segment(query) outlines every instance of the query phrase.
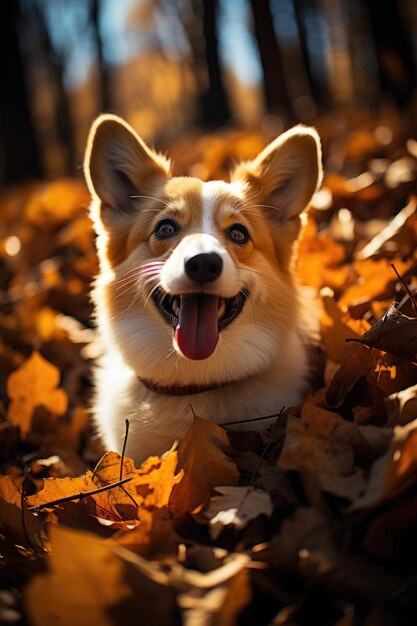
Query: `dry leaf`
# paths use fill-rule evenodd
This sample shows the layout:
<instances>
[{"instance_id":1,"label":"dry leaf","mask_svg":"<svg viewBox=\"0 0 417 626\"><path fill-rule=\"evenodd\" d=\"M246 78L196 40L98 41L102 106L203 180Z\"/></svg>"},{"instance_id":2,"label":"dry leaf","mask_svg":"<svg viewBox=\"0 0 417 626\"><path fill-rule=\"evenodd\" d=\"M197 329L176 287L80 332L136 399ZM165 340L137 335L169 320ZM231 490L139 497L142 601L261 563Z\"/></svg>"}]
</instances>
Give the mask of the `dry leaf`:
<instances>
[{"instance_id":1,"label":"dry leaf","mask_svg":"<svg viewBox=\"0 0 417 626\"><path fill-rule=\"evenodd\" d=\"M11 402L9 409L9 419L20 427L23 437L26 437L30 429L32 417L37 407L44 407L54 416L59 416L65 413L68 403L68 398L64 390L58 388L60 377L60 372L57 367L42 357L39 352L34 351L30 357L17 369L10 375L7 381L7 389Z\"/></svg>"},{"instance_id":2,"label":"dry leaf","mask_svg":"<svg viewBox=\"0 0 417 626\"><path fill-rule=\"evenodd\" d=\"M366 485L362 470L355 466L354 454L350 445L340 440L334 439L328 436L311 434L308 428L299 420L290 416L287 423L287 430L283 449L277 463L281 469L297 471L300 475L310 501L317 504L320 500L320 491L328 492L353 501L362 493Z\"/></svg>"},{"instance_id":3,"label":"dry leaf","mask_svg":"<svg viewBox=\"0 0 417 626\"><path fill-rule=\"evenodd\" d=\"M204 505L209 498L214 487L221 485L236 485L239 477L235 464L230 461L216 443L216 439L223 444L229 445L226 433L222 428L196 416L192 424L180 444L178 454L178 468L184 472L184 476L179 484L174 487L169 504L171 509L177 516L187 512L192 512L196 507Z\"/></svg>"},{"instance_id":4,"label":"dry leaf","mask_svg":"<svg viewBox=\"0 0 417 626\"><path fill-rule=\"evenodd\" d=\"M354 341L389 353L398 356L406 358L417 363L417 318L412 318L405 315L398 310L395 304L392 304L384 316L379 320L366 332L358 338L351 338L350 341Z\"/></svg>"},{"instance_id":5,"label":"dry leaf","mask_svg":"<svg viewBox=\"0 0 417 626\"><path fill-rule=\"evenodd\" d=\"M204 514L207 519L209 519L211 538L216 540L226 526L231 526L237 529L241 529L247 526L250 521L261 515L271 516L273 509L272 502L269 494L262 490L253 487L233 486L227 486L221 487L217 486L215 491L222 495L212 497L208 507Z\"/></svg>"},{"instance_id":6,"label":"dry leaf","mask_svg":"<svg viewBox=\"0 0 417 626\"><path fill-rule=\"evenodd\" d=\"M345 340L352 337L358 337L370 328L370 324L364 320L355 320L346 311L342 311L335 301L333 292L327 289L323 289L321 293L323 308L323 313L321 319L321 334L325 349L327 358L337 363L342 363L353 350L351 346Z\"/></svg>"},{"instance_id":7,"label":"dry leaf","mask_svg":"<svg viewBox=\"0 0 417 626\"><path fill-rule=\"evenodd\" d=\"M406 425L417 417L417 385L415 385L393 394L384 400L387 411L388 424L393 426L396 425Z\"/></svg>"},{"instance_id":8,"label":"dry leaf","mask_svg":"<svg viewBox=\"0 0 417 626\"><path fill-rule=\"evenodd\" d=\"M379 360L382 358L379 352L361 345L352 351L334 376L326 392L326 400L329 406L335 408L342 405L347 395L359 379L367 375L370 371L375 369Z\"/></svg>"},{"instance_id":9,"label":"dry leaf","mask_svg":"<svg viewBox=\"0 0 417 626\"><path fill-rule=\"evenodd\" d=\"M146 575L146 564L140 561L141 570L122 558L120 550L116 552L112 544L89 533L82 532L60 526L55 526L50 529L51 547L48 572L35 577L26 588L25 603L30 622L34 626L114 626L122 623L126 626L137 626L139 611L141 623L162 626L172 626L179 625L180 621L176 605L174 591L155 581L149 566L149 576Z\"/></svg>"},{"instance_id":10,"label":"dry leaf","mask_svg":"<svg viewBox=\"0 0 417 626\"><path fill-rule=\"evenodd\" d=\"M115 537L115 541L120 545L148 559L159 559L169 557L175 557L181 540L174 529L172 516L166 507L159 509L152 508L151 510L144 507L140 509L140 523L136 528L123 532Z\"/></svg>"},{"instance_id":11,"label":"dry leaf","mask_svg":"<svg viewBox=\"0 0 417 626\"><path fill-rule=\"evenodd\" d=\"M39 552L44 551L45 538L42 523L39 517L27 509L27 505L22 498L22 480L17 479L7 476L0 476L0 527L1 531L8 539L14 543Z\"/></svg>"},{"instance_id":12,"label":"dry leaf","mask_svg":"<svg viewBox=\"0 0 417 626\"><path fill-rule=\"evenodd\" d=\"M405 426L398 426L394 428L391 446L384 455L379 458L373 465L365 492L352 503L351 511L372 507L394 498L403 492L415 483L417 472L417 418Z\"/></svg>"}]
</instances>

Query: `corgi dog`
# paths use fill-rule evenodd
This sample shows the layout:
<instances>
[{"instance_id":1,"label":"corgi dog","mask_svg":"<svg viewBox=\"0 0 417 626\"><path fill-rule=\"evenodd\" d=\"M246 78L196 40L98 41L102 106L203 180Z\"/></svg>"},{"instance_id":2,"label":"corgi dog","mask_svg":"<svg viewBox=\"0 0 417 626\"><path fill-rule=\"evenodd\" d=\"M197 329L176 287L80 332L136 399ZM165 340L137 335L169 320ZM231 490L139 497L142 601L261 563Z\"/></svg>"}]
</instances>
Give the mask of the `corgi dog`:
<instances>
[{"instance_id":1,"label":"corgi dog","mask_svg":"<svg viewBox=\"0 0 417 626\"><path fill-rule=\"evenodd\" d=\"M194 413L218 425L237 420L243 422L278 413L283 407L299 404L308 388L310 333L294 276L295 244L301 228L301 216L322 180L321 149L318 133L312 128L296 126L275 139L253 161L237 164L228 183L220 180L204 182L197 178L171 176L169 160L151 150L127 123L115 115L102 115L95 121L90 132L85 159L85 176L93 199L91 213L96 232L100 271L93 289L96 321L106 351L96 370L95 421L108 449L121 451L127 417L131 425L125 453L141 463L148 455L161 454L183 435L192 422Z\"/></svg>"}]
</instances>

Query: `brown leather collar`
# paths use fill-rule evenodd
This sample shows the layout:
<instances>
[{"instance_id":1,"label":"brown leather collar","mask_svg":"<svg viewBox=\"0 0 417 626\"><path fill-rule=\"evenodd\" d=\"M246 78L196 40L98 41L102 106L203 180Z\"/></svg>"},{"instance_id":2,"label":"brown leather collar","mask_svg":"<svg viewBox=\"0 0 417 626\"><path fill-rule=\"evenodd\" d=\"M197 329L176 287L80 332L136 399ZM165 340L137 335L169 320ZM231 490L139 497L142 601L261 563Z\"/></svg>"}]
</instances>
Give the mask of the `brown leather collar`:
<instances>
[{"instance_id":1,"label":"brown leather collar","mask_svg":"<svg viewBox=\"0 0 417 626\"><path fill-rule=\"evenodd\" d=\"M229 382L219 383L215 383L208 385L176 385L166 386L160 385L151 380L145 379L138 377L139 381L150 390L161 395L180 396L194 395L196 394L203 393L221 388L230 383Z\"/></svg>"}]
</instances>

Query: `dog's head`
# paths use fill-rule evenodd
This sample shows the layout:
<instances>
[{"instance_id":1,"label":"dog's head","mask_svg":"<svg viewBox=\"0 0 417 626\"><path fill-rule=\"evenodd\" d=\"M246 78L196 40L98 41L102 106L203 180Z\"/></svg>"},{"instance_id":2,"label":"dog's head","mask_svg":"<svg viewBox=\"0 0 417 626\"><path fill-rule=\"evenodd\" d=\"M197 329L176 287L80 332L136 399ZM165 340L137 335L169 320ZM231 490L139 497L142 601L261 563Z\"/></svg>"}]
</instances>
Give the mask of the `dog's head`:
<instances>
[{"instance_id":1,"label":"dog's head","mask_svg":"<svg viewBox=\"0 0 417 626\"><path fill-rule=\"evenodd\" d=\"M115 343L137 375L167 384L194 384L236 380L263 369L276 357L288 331L297 324L298 304L292 269L294 243L300 231L300 213L305 209L321 180L320 141L314 129L297 126L277 138L252 161L240 164L233 173L230 182L217 181L203 182L196 178L171 176L169 161L148 148L131 127L118 117L104 114L92 126L85 159L85 176L94 198L93 217L97 233L101 270L96 289L97 314L106 340Z\"/></svg>"}]
</instances>

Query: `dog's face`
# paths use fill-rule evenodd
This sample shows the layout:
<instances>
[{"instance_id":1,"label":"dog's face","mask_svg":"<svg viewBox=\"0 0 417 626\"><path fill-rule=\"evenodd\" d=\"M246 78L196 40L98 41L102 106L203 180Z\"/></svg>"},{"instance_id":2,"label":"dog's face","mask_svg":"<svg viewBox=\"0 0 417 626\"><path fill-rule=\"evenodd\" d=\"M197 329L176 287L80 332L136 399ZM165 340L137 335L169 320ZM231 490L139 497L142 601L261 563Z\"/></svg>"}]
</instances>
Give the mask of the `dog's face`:
<instances>
[{"instance_id":1,"label":"dog's face","mask_svg":"<svg viewBox=\"0 0 417 626\"><path fill-rule=\"evenodd\" d=\"M114 116L102 116L95 123L90 134L85 163L86 178L94 198L93 217L97 233L101 272L97 280L95 295L97 315L105 340L115 345L139 377L154 380L161 384L208 384L240 379L264 369L278 356L283 339L297 323L298 305L292 270L294 243L300 230L300 213L308 204L321 179L320 142L314 130L298 126L276 139L254 161L237 166L230 183L219 181L204 182L191 177L171 177L168 161L150 150L126 123Z\"/></svg>"}]
</instances>

